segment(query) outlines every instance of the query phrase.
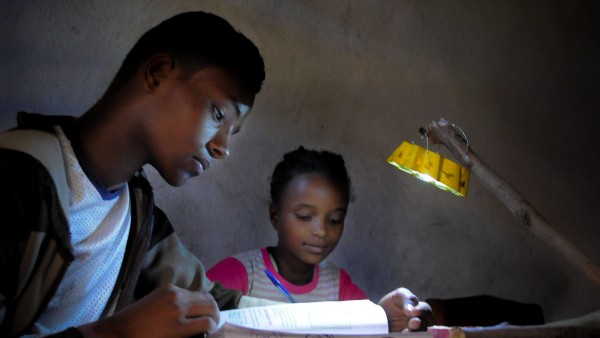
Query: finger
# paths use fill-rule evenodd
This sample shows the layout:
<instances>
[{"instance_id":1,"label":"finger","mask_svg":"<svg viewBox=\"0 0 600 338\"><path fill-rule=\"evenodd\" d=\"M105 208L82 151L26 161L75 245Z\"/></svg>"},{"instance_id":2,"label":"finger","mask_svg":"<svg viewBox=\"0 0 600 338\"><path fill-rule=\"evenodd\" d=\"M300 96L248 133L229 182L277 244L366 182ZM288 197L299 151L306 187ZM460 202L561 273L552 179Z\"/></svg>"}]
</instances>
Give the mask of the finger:
<instances>
[{"instance_id":1,"label":"finger","mask_svg":"<svg viewBox=\"0 0 600 338\"><path fill-rule=\"evenodd\" d=\"M398 305L401 305L406 308L406 304L411 304L412 306L416 306L419 302L417 297L409 290L405 288L398 288L396 291L396 295L399 296L401 302L402 303Z\"/></svg>"},{"instance_id":2,"label":"finger","mask_svg":"<svg viewBox=\"0 0 600 338\"><path fill-rule=\"evenodd\" d=\"M432 310L429 304L424 302L419 302L416 306L412 307L408 306L407 315L413 316L415 317L432 312Z\"/></svg>"},{"instance_id":3,"label":"finger","mask_svg":"<svg viewBox=\"0 0 600 338\"><path fill-rule=\"evenodd\" d=\"M414 311L415 313L415 308L413 304L409 301L406 301L404 304L404 312L407 317L411 317L415 316Z\"/></svg>"},{"instance_id":4,"label":"finger","mask_svg":"<svg viewBox=\"0 0 600 338\"><path fill-rule=\"evenodd\" d=\"M430 305L426 302L420 302L417 304L417 308L422 311L431 311L432 309Z\"/></svg>"},{"instance_id":5,"label":"finger","mask_svg":"<svg viewBox=\"0 0 600 338\"><path fill-rule=\"evenodd\" d=\"M214 299L212 295L208 292L200 291L191 291L185 290L186 294L185 293L185 298L190 300L192 302L200 302L209 300L214 301Z\"/></svg>"},{"instance_id":6,"label":"finger","mask_svg":"<svg viewBox=\"0 0 600 338\"><path fill-rule=\"evenodd\" d=\"M214 299L210 293L206 292L195 292L185 290L188 292L180 294L180 300L181 304L185 304L186 306L191 307L198 305L203 305L215 303Z\"/></svg>"},{"instance_id":7,"label":"finger","mask_svg":"<svg viewBox=\"0 0 600 338\"><path fill-rule=\"evenodd\" d=\"M421 325L421 320L417 317L412 317L414 318L410 318L408 322L408 326L409 330L414 331L419 329Z\"/></svg>"},{"instance_id":8,"label":"finger","mask_svg":"<svg viewBox=\"0 0 600 338\"><path fill-rule=\"evenodd\" d=\"M220 316L220 312L217 303L213 299L209 300L205 300L196 302L192 304L188 304L188 308L185 317L188 318L193 318L207 316L211 317L215 322L219 322Z\"/></svg>"},{"instance_id":9,"label":"finger","mask_svg":"<svg viewBox=\"0 0 600 338\"><path fill-rule=\"evenodd\" d=\"M406 289L403 293L404 299L404 307L403 307L405 314L409 317L413 317L420 316L424 312L431 311L431 307L426 302L420 302L416 296Z\"/></svg>"},{"instance_id":10,"label":"finger","mask_svg":"<svg viewBox=\"0 0 600 338\"><path fill-rule=\"evenodd\" d=\"M411 296L404 291L402 287L398 289L394 290L394 292L390 293L391 299L393 303L400 309L401 309L405 316L410 317L411 318L415 303L411 300Z\"/></svg>"},{"instance_id":11,"label":"finger","mask_svg":"<svg viewBox=\"0 0 600 338\"><path fill-rule=\"evenodd\" d=\"M186 336L190 336L203 333L214 333L218 328L218 322L215 322L212 317L208 316L202 316L200 317L190 318L186 318L183 323L184 325L184 331Z\"/></svg>"},{"instance_id":12,"label":"finger","mask_svg":"<svg viewBox=\"0 0 600 338\"><path fill-rule=\"evenodd\" d=\"M428 303L424 302L420 302L417 306L418 312L419 312L417 316L418 316L421 321L421 324L419 329L423 329L434 324L433 312L431 307Z\"/></svg>"}]
</instances>

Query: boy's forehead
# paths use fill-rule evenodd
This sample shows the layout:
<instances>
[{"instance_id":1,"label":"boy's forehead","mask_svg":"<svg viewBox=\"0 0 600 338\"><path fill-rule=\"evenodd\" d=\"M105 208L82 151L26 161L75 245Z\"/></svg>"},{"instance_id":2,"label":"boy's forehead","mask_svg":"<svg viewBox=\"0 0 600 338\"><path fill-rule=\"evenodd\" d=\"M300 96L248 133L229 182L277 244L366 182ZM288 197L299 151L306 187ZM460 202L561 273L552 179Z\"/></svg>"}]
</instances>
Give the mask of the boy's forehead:
<instances>
[{"instance_id":1,"label":"boy's forehead","mask_svg":"<svg viewBox=\"0 0 600 338\"><path fill-rule=\"evenodd\" d=\"M240 116L246 115L251 109L253 105L255 97L255 94L245 90L238 80L231 72L226 69L218 67L207 67L201 69L193 75L199 81L205 81L210 83L221 91L232 103Z\"/></svg>"}]
</instances>

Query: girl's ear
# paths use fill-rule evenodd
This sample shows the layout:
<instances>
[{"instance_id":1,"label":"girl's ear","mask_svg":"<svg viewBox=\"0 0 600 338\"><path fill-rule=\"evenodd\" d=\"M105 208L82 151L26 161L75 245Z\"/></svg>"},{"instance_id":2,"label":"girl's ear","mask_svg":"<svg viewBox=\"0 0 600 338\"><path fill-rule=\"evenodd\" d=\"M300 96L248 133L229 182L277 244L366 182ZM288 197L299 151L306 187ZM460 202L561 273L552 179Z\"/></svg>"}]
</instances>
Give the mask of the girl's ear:
<instances>
[{"instance_id":1,"label":"girl's ear","mask_svg":"<svg viewBox=\"0 0 600 338\"><path fill-rule=\"evenodd\" d=\"M269 209L269 217L272 225L275 230L278 230L278 214L275 208L271 206Z\"/></svg>"},{"instance_id":2,"label":"girl's ear","mask_svg":"<svg viewBox=\"0 0 600 338\"><path fill-rule=\"evenodd\" d=\"M147 91L151 92L160 86L161 82L165 81L170 75L174 70L174 61L172 56L168 54L164 53L158 53L150 58L145 64L144 71L144 86Z\"/></svg>"}]
</instances>

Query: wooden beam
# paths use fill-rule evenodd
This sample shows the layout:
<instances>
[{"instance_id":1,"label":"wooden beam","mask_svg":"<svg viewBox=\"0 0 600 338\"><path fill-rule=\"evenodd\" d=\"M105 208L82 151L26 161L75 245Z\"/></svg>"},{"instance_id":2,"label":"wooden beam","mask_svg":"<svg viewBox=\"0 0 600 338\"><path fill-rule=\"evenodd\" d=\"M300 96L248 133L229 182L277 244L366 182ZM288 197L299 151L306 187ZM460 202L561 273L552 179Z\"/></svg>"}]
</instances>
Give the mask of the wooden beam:
<instances>
[{"instance_id":1,"label":"wooden beam","mask_svg":"<svg viewBox=\"0 0 600 338\"><path fill-rule=\"evenodd\" d=\"M528 201L493 170L479 157L474 152L459 129L445 120L441 119L426 126L419 129L420 133L427 136L431 144L443 144L458 161L463 166L470 169L472 175L477 176L483 185L516 216L520 223L525 226L541 240L548 244L563 255L586 274L595 284L600 285L600 267L588 256L577 248L571 241L566 238L547 222L542 216Z\"/></svg>"}]
</instances>

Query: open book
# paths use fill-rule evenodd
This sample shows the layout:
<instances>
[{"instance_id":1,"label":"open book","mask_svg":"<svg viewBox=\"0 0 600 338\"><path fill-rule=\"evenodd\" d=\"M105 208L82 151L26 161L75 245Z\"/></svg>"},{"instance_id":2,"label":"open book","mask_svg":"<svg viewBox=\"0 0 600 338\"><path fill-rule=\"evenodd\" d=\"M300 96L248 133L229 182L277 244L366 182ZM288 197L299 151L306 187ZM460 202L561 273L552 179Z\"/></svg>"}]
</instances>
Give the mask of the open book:
<instances>
[{"instance_id":1,"label":"open book","mask_svg":"<svg viewBox=\"0 0 600 338\"><path fill-rule=\"evenodd\" d=\"M352 301L330 301L322 302L281 304L223 311L221 313L220 329L210 337L238 338L245 337L263 338L328 337L412 337L434 337L426 332L404 334L388 333L388 325L385 312L380 306L368 300L354 300Z\"/></svg>"}]
</instances>

